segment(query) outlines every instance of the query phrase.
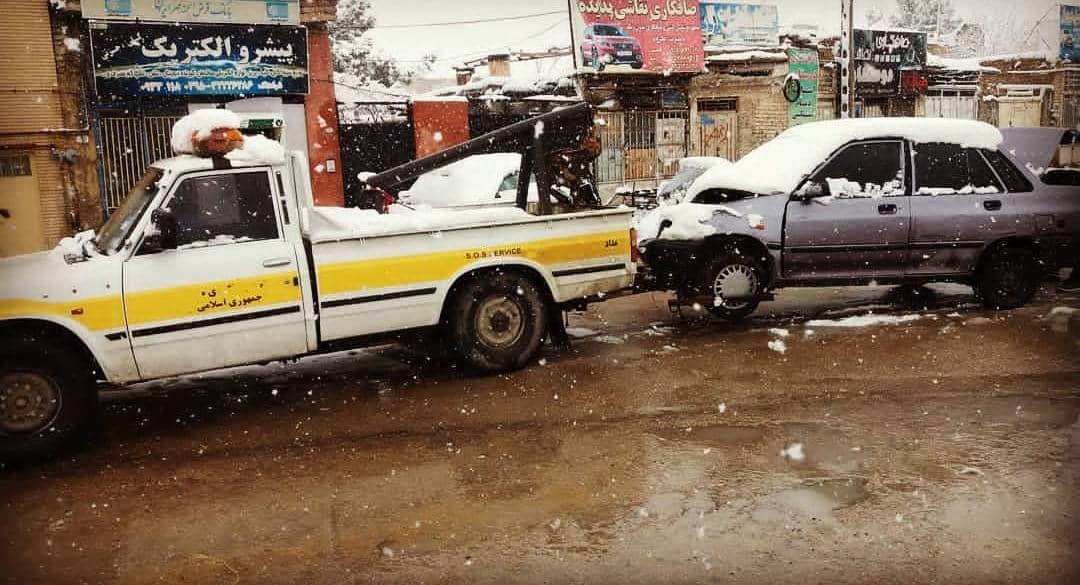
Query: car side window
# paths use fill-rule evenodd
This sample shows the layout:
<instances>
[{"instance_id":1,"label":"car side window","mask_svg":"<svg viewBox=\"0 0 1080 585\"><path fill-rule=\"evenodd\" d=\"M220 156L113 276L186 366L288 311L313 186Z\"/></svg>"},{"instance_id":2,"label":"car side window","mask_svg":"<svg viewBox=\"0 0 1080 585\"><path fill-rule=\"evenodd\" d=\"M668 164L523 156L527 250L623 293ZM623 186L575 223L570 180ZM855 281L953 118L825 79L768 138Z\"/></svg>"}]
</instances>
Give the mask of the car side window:
<instances>
[{"instance_id":1,"label":"car side window","mask_svg":"<svg viewBox=\"0 0 1080 585\"><path fill-rule=\"evenodd\" d=\"M271 186L268 174L264 171L228 173L187 178L181 182L167 207L175 219L178 228L177 247L195 247L247 241L275 239L280 236L274 211Z\"/></svg>"},{"instance_id":2,"label":"car side window","mask_svg":"<svg viewBox=\"0 0 1080 585\"><path fill-rule=\"evenodd\" d=\"M510 190L515 190L517 189L519 173L516 171L505 176L498 189L497 193Z\"/></svg>"},{"instance_id":3,"label":"car side window","mask_svg":"<svg viewBox=\"0 0 1080 585\"><path fill-rule=\"evenodd\" d=\"M818 171L811 182L821 186L823 195L842 198L895 196L904 194L904 170L902 160L903 144L899 141L874 141L853 144L845 147Z\"/></svg>"},{"instance_id":4,"label":"car side window","mask_svg":"<svg viewBox=\"0 0 1080 585\"><path fill-rule=\"evenodd\" d=\"M954 144L940 143L923 143L914 145L914 164L916 193L930 195L984 193L1000 193L1005 189L977 150Z\"/></svg>"},{"instance_id":5,"label":"car side window","mask_svg":"<svg viewBox=\"0 0 1080 585\"><path fill-rule=\"evenodd\" d=\"M982 150L982 153L1005 184L1006 189L1010 192L1032 192L1033 186L1016 166L1012 162L1008 157L999 151L995 150Z\"/></svg>"}]
</instances>

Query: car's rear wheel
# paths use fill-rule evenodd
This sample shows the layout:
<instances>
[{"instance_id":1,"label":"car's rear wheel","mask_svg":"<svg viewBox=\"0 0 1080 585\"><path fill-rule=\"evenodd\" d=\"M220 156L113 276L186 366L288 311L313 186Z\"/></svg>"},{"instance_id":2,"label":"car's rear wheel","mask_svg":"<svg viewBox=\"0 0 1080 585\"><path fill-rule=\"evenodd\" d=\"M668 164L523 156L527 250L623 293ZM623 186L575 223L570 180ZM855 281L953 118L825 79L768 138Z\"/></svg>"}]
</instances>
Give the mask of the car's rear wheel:
<instances>
[{"instance_id":1,"label":"car's rear wheel","mask_svg":"<svg viewBox=\"0 0 1080 585\"><path fill-rule=\"evenodd\" d=\"M981 264L975 279L974 288L984 306L993 309L1011 309L1024 305L1034 296L1039 285L1041 270L1039 263L1031 249L1013 246L1001 246L990 251Z\"/></svg>"},{"instance_id":2,"label":"car's rear wheel","mask_svg":"<svg viewBox=\"0 0 1080 585\"><path fill-rule=\"evenodd\" d=\"M24 339L5 339L0 354L0 463L22 463L46 458L75 443L87 435L97 414L97 396L90 373L82 360L50 344Z\"/></svg>"},{"instance_id":3,"label":"car's rear wheel","mask_svg":"<svg viewBox=\"0 0 1080 585\"><path fill-rule=\"evenodd\" d=\"M764 288L763 271L755 260L738 253L727 251L717 255L706 264L702 273L702 289L712 296L712 301L707 308L715 315L728 320L736 320L744 318L755 311L760 302L759 296Z\"/></svg>"},{"instance_id":4,"label":"car's rear wheel","mask_svg":"<svg viewBox=\"0 0 1080 585\"><path fill-rule=\"evenodd\" d=\"M448 305L444 324L453 355L467 367L485 373L498 373L523 367L538 353L543 342L548 315L548 303L537 285L525 275L515 271L490 271L468 277L457 286Z\"/></svg>"}]
</instances>

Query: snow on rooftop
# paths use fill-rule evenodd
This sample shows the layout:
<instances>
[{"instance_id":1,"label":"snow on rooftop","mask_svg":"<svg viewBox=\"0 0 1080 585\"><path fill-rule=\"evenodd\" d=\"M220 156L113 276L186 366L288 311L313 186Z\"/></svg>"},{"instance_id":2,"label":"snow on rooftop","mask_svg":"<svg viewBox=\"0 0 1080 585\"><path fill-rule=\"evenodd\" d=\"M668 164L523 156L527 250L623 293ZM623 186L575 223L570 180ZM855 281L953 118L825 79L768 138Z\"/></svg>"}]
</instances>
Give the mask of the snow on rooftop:
<instances>
[{"instance_id":1,"label":"snow on rooftop","mask_svg":"<svg viewBox=\"0 0 1080 585\"><path fill-rule=\"evenodd\" d=\"M732 164L713 167L695 181L687 195L687 201L709 188L724 188L761 194L790 193L810 173L833 152L841 146L855 140L879 137L897 137L919 142L939 142L959 144L966 147L996 149L1002 140L1002 132L989 124L969 120L924 118L861 118L813 122L790 128Z\"/></svg>"},{"instance_id":2,"label":"snow on rooftop","mask_svg":"<svg viewBox=\"0 0 1080 585\"><path fill-rule=\"evenodd\" d=\"M975 72L996 74L1001 73L999 69L980 64L987 58L953 58L941 57L928 52L927 59L927 66L962 72Z\"/></svg>"},{"instance_id":3,"label":"snow on rooftop","mask_svg":"<svg viewBox=\"0 0 1080 585\"><path fill-rule=\"evenodd\" d=\"M706 57L706 61L712 63L742 62L747 61L784 62L788 60L787 54L783 52L776 52L757 50L713 54Z\"/></svg>"}]
</instances>

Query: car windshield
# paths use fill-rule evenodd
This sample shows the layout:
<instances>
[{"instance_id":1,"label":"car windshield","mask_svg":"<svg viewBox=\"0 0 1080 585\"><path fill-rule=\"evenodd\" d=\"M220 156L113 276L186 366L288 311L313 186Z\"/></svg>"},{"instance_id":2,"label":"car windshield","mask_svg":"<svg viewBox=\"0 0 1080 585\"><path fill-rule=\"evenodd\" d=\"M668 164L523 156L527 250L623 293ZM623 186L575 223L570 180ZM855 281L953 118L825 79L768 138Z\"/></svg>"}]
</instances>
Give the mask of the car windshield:
<instances>
[{"instance_id":1,"label":"car windshield","mask_svg":"<svg viewBox=\"0 0 1080 585\"><path fill-rule=\"evenodd\" d=\"M605 25L594 26L594 34L598 36L625 36L625 33L619 28L615 26Z\"/></svg>"},{"instance_id":2,"label":"car windshield","mask_svg":"<svg viewBox=\"0 0 1080 585\"><path fill-rule=\"evenodd\" d=\"M133 227L137 222L157 192L157 183L163 175L163 171L155 167L150 167L139 181L135 184L119 207L110 215L108 220L100 230L97 240L97 247L103 254L112 254L118 251Z\"/></svg>"}]
</instances>

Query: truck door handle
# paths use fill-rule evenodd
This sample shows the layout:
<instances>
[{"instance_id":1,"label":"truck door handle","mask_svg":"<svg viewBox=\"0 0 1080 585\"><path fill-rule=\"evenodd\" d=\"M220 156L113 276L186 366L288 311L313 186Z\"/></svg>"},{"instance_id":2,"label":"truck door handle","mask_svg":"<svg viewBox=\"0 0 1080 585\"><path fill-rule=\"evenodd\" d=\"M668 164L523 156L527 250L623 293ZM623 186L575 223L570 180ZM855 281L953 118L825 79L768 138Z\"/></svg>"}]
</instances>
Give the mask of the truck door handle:
<instances>
[{"instance_id":1,"label":"truck door handle","mask_svg":"<svg viewBox=\"0 0 1080 585\"><path fill-rule=\"evenodd\" d=\"M999 200L987 200L983 202L984 208L989 211L996 211L1002 209L1002 202Z\"/></svg>"},{"instance_id":2,"label":"truck door handle","mask_svg":"<svg viewBox=\"0 0 1080 585\"><path fill-rule=\"evenodd\" d=\"M284 266L291 264L292 260L288 258L284 257L276 258L267 259L262 262L262 267L270 268Z\"/></svg>"},{"instance_id":3,"label":"truck door handle","mask_svg":"<svg viewBox=\"0 0 1080 585\"><path fill-rule=\"evenodd\" d=\"M878 213L882 215L895 215L898 211L898 206L895 204L882 204L878 206Z\"/></svg>"}]
</instances>

